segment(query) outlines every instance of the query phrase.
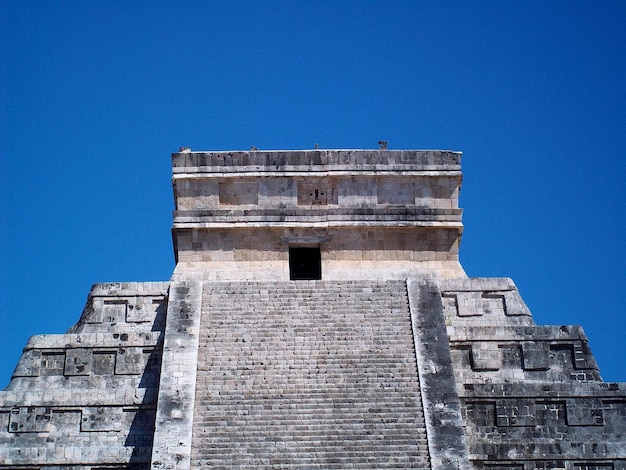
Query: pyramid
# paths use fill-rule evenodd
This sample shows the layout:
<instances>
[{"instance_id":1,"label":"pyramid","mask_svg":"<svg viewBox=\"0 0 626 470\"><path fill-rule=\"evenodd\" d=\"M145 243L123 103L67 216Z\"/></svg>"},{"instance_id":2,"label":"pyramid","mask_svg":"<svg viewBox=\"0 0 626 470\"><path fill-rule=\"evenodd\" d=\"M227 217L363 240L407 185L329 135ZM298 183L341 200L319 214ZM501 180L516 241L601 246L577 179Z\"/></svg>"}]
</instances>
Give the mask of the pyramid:
<instances>
[{"instance_id":1,"label":"pyramid","mask_svg":"<svg viewBox=\"0 0 626 470\"><path fill-rule=\"evenodd\" d=\"M338 150L198 152L185 149L171 155L175 206L172 234L177 267L169 281L94 284L79 321L64 335L33 335L26 345L7 388L0 392L0 469L73 470L243 468L287 469L386 468L453 469L626 469L626 384L603 382L581 326L537 326L511 278L467 278L457 256L463 229L458 201L462 178L460 153L447 151L395 151L381 150Z\"/></svg>"}]
</instances>

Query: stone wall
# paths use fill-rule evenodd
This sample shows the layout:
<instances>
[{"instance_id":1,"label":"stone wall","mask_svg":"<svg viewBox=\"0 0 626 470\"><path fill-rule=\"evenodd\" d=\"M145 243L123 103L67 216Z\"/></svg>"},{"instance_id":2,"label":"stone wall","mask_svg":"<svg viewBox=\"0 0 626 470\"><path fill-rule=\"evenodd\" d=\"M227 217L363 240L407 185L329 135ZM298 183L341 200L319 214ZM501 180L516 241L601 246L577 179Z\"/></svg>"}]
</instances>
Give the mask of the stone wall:
<instances>
[{"instance_id":1,"label":"stone wall","mask_svg":"<svg viewBox=\"0 0 626 470\"><path fill-rule=\"evenodd\" d=\"M149 468L161 361L161 345L165 316L167 283L112 283L93 286L80 320L67 334L34 336L28 342L7 389L0 393L0 468L53 468L60 465L64 468L87 469L100 465L110 468Z\"/></svg>"},{"instance_id":2,"label":"stone wall","mask_svg":"<svg viewBox=\"0 0 626 470\"><path fill-rule=\"evenodd\" d=\"M511 279L489 279L444 280L439 282L443 310L447 326L458 394L465 423L471 461L474 468L541 469L626 469L626 384L603 383L583 329L577 326L536 326Z\"/></svg>"},{"instance_id":3,"label":"stone wall","mask_svg":"<svg viewBox=\"0 0 626 470\"><path fill-rule=\"evenodd\" d=\"M296 246L319 246L321 250L322 279L364 278L401 279L418 276L452 278L466 276L458 261L458 249L462 232L461 215L458 202L461 181L460 154L452 152L428 151L314 151L249 152L197 152L173 154L175 204L174 223L174 240L179 272L191 270L210 272L214 280L252 279L259 280L289 280L289 248Z\"/></svg>"},{"instance_id":4,"label":"stone wall","mask_svg":"<svg viewBox=\"0 0 626 470\"><path fill-rule=\"evenodd\" d=\"M458 208L459 180L458 176L449 177L436 175L407 177L343 176L293 176L254 178L237 173L235 176L225 175L209 178L192 177L176 179L177 209L183 211L195 210L199 211L223 208L227 206L245 206L281 209L302 206L373 207L386 204L401 205L413 205L446 209Z\"/></svg>"},{"instance_id":5,"label":"stone wall","mask_svg":"<svg viewBox=\"0 0 626 470\"><path fill-rule=\"evenodd\" d=\"M258 228L190 230L178 231L178 264L175 272L202 271L208 280L289 280L289 246L321 246L322 279L332 280L349 279L404 279L417 276L426 277L464 275L458 261L458 236L456 230L408 228L399 227L382 230L350 228L304 228L286 229ZM216 244L220 249L212 249Z\"/></svg>"}]
</instances>

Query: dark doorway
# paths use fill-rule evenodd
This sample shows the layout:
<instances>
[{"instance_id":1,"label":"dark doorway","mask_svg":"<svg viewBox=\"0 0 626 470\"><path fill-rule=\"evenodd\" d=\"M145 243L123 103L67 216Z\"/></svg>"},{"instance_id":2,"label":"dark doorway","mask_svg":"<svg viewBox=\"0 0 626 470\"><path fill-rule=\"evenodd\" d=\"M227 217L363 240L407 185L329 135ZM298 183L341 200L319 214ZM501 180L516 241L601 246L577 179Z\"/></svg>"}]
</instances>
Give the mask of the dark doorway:
<instances>
[{"instance_id":1,"label":"dark doorway","mask_svg":"<svg viewBox=\"0 0 626 470\"><path fill-rule=\"evenodd\" d=\"M289 247L289 256L290 278L292 280L314 280L321 279L321 259L320 247Z\"/></svg>"}]
</instances>

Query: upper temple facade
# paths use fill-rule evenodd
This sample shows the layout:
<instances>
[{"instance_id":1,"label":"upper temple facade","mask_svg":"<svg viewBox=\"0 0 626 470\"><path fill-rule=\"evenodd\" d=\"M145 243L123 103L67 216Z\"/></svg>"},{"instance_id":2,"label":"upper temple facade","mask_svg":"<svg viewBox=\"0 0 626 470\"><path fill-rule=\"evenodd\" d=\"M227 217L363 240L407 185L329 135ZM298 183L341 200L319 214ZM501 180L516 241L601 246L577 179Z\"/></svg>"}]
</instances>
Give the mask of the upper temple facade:
<instances>
[{"instance_id":1,"label":"upper temple facade","mask_svg":"<svg viewBox=\"0 0 626 470\"><path fill-rule=\"evenodd\" d=\"M0 469L44 470L187 469L222 468L307 469L353 468L626 470L626 383L604 383L581 326L538 326L510 278L467 278L458 257L463 228L459 200L462 177L460 152L440 151L338 150L198 152L183 149L171 156L175 207L172 234L177 267L168 282L113 282L94 285L78 322L64 334L31 336L6 390L0 392Z\"/></svg>"},{"instance_id":2,"label":"upper temple facade","mask_svg":"<svg viewBox=\"0 0 626 470\"><path fill-rule=\"evenodd\" d=\"M461 211L457 205L461 181L460 153L436 151L383 151L315 150L311 151L241 152L184 152L173 155L173 178L175 205L173 236L177 262L176 272L200 270L211 280L367 279L405 279L409 277L466 277L458 261L458 250L462 232Z\"/></svg>"}]
</instances>

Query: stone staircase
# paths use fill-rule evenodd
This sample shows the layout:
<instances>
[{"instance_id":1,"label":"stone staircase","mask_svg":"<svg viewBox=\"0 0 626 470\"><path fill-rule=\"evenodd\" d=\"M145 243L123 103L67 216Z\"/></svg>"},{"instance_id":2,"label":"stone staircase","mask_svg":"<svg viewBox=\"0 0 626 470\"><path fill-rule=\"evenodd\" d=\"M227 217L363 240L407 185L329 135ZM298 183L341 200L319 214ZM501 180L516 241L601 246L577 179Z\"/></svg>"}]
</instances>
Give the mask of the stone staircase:
<instances>
[{"instance_id":1,"label":"stone staircase","mask_svg":"<svg viewBox=\"0 0 626 470\"><path fill-rule=\"evenodd\" d=\"M426 435L405 281L293 281L289 282L207 283L204 288L191 457L192 467L203 468L430 468Z\"/></svg>"}]
</instances>

